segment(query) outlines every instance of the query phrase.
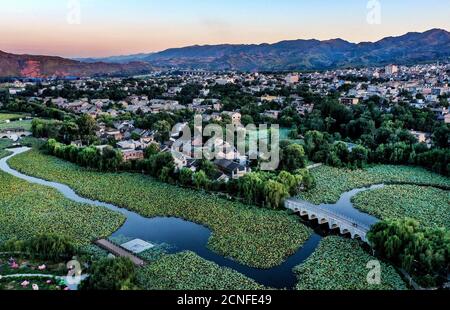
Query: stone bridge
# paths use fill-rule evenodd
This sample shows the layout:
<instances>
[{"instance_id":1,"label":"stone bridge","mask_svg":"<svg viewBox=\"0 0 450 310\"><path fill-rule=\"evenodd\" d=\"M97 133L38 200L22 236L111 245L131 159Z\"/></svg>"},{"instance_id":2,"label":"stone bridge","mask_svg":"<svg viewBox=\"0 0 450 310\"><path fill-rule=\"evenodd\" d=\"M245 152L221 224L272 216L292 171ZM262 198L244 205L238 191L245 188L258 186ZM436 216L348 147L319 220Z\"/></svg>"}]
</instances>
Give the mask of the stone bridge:
<instances>
[{"instance_id":1,"label":"stone bridge","mask_svg":"<svg viewBox=\"0 0 450 310\"><path fill-rule=\"evenodd\" d=\"M7 130L0 131L0 139L9 139L14 141L18 141L20 138L25 137L31 136L32 134L31 132L23 130L11 130L5 129Z\"/></svg>"},{"instance_id":2,"label":"stone bridge","mask_svg":"<svg viewBox=\"0 0 450 310\"><path fill-rule=\"evenodd\" d=\"M354 239L360 239L365 242L368 242L367 237L370 227L346 216L325 208L292 198L285 201L285 207L302 216L307 216L310 221L317 220L320 225L327 224L330 230L338 229L342 235L349 234Z\"/></svg>"}]
</instances>

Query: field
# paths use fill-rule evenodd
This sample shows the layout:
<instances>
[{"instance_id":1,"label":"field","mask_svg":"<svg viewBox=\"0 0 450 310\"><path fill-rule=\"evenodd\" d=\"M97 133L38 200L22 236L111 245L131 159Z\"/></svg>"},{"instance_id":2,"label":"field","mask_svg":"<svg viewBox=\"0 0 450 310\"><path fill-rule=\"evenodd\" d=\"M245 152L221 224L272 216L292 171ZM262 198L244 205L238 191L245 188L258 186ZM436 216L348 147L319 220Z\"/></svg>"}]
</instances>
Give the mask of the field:
<instances>
[{"instance_id":1,"label":"field","mask_svg":"<svg viewBox=\"0 0 450 310\"><path fill-rule=\"evenodd\" d=\"M141 288L148 290L253 290L264 289L264 287L232 269L220 267L214 263L205 260L191 252L183 252L178 254L166 256L138 271L138 280Z\"/></svg>"},{"instance_id":2,"label":"field","mask_svg":"<svg viewBox=\"0 0 450 310\"><path fill-rule=\"evenodd\" d=\"M80 245L87 244L94 239L107 236L120 227L124 220L121 215L113 212L95 207L70 202L55 190L45 187L28 183L0 171L0 242L14 238L25 239L44 233L63 233Z\"/></svg>"},{"instance_id":3,"label":"field","mask_svg":"<svg viewBox=\"0 0 450 310\"><path fill-rule=\"evenodd\" d=\"M17 119L25 117L25 115L21 114L12 114L4 113L0 113L0 123L2 123L7 120Z\"/></svg>"},{"instance_id":4,"label":"field","mask_svg":"<svg viewBox=\"0 0 450 310\"><path fill-rule=\"evenodd\" d=\"M429 227L444 227L450 230L450 192L430 187L425 187L410 185L393 185L377 190L361 193L353 198L355 207L363 211L374 215L381 219L389 220L393 220L401 218L410 218L418 220L423 225Z\"/></svg>"},{"instance_id":5,"label":"field","mask_svg":"<svg viewBox=\"0 0 450 310\"><path fill-rule=\"evenodd\" d=\"M0 131L7 129L20 129L28 131L31 131L32 125L32 121L30 120L24 120L20 121L16 121L8 123L0 123Z\"/></svg>"},{"instance_id":6,"label":"field","mask_svg":"<svg viewBox=\"0 0 450 310\"><path fill-rule=\"evenodd\" d=\"M321 243L318 248L308 260L303 264L294 268L298 278L297 290L302 290L401 290L406 289L405 284L394 268L381 262L381 285L369 284L367 280L370 269L367 268L368 263L375 259L364 251L356 241L348 240L338 237L326 237Z\"/></svg>"},{"instance_id":7,"label":"field","mask_svg":"<svg viewBox=\"0 0 450 310\"><path fill-rule=\"evenodd\" d=\"M0 139L0 150L4 149L12 145L13 144L11 140L7 139Z\"/></svg>"},{"instance_id":8,"label":"field","mask_svg":"<svg viewBox=\"0 0 450 310\"><path fill-rule=\"evenodd\" d=\"M328 203L336 203L342 194L353 189L365 187L371 185L385 183L406 183L424 185L432 185L450 188L450 179L430 172L424 169L416 167L380 165L362 170L352 170L335 168L327 166L322 166L311 171L316 180L317 186L309 192L301 194L299 198L307 200L315 204Z\"/></svg>"},{"instance_id":9,"label":"field","mask_svg":"<svg viewBox=\"0 0 450 310\"><path fill-rule=\"evenodd\" d=\"M11 166L27 174L62 183L69 185L81 195L93 199L108 202L137 212L146 217L167 216L177 217L201 224L211 229L213 233L208 245L211 249L220 254L250 266L262 268L269 268L280 264L289 256L295 253L310 236L312 232L303 225L293 216L289 216L287 212L279 212L247 206L239 203L230 201L211 195L192 190L183 189L158 182L144 175L123 173L124 174L100 173L83 169L75 165L56 158L47 156L35 151L31 151L10 159Z\"/></svg>"}]
</instances>

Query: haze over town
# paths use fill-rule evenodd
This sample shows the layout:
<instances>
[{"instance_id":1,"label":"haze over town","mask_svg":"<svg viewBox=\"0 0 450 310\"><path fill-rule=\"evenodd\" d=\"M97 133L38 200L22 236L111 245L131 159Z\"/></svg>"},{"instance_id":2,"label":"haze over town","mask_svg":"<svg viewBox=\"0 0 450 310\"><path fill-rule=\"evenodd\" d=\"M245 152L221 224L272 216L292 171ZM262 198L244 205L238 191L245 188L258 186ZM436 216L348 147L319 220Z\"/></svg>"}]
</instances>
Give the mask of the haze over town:
<instances>
[{"instance_id":1,"label":"haze over town","mask_svg":"<svg viewBox=\"0 0 450 310\"><path fill-rule=\"evenodd\" d=\"M118 0L74 1L45 0L41 1L22 0L20 1L3 1L0 13L0 36L2 40L1 50L9 52L70 57L95 57L154 52L169 48L200 44L216 44L231 43L235 44L272 43L284 40L315 38L321 40L340 38L353 42L376 41L388 36L396 36L412 31L422 32L434 28L450 29L450 20L448 16L449 0L436 0L424 1L416 0L380 1L380 20L374 24L367 23L367 17L371 2L358 0L328 1L285 0L211 1L194 0L189 2L181 0L122 1Z\"/></svg>"}]
</instances>

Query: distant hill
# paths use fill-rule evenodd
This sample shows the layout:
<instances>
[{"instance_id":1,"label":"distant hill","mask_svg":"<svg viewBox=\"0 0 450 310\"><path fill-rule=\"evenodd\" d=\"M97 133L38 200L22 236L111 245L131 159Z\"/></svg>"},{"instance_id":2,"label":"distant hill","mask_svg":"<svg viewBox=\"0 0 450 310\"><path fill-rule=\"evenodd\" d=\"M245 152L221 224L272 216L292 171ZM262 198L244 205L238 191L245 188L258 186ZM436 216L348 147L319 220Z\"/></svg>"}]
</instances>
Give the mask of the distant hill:
<instances>
[{"instance_id":1,"label":"distant hill","mask_svg":"<svg viewBox=\"0 0 450 310\"><path fill-rule=\"evenodd\" d=\"M258 71L321 70L349 67L370 66L380 66L391 63L400 64L408 64L450 60L450 33L440 29L433 29L422 33L408 33L402 36L385 38L377 42L351 43L341 39L336 39L323 41L315 40L300 40L284 41L273 44L247 45L232 45L228 44L218 45L193 46L169 49L158 53L140 54L125 56L116 56L97 59L93 58L72 60L57 57L45 56L17 55L0 52L0 76L48 77L53 75L62 76L86 76L147 73L154 68L162 69L166 68L220 70Z\"/></svg>"},{"instance_id":2,"label":"distant hill","mask_svg":"<svg viewBox=\"0 0 450 310\"><path fill-rule=\"evenodd\" d=\"M297 70L316 70L333 69L345 67L366 66L377 66L391 63L406 64L444 60L448 60L450 56L450 33L440 29L435 29L422 33L409 33L402 36L385 38L377 42L371 43L351 43L341 39L336 39L323 41L315 40L302 40L284 41L273 44L247 45L219 45L193 46L170 49L145 56L141 54L134 58L130 56L127 61L136 60L148 62L157 67L165 68L174 67L183 69L236 70L240 71Z\"/></svg>"},{"instance_id":3,"label":"distant hill","mask_svg":"<svg viewBox=\"0 0 450 310\"><path fill-rule=\"evenodd\" d=\"M137 61L139 62L144 60L148 57L154 53L139 53L141 54L126 55L120 56L116 56L97 58L74 58L73 60L89 63L103 62L110 63L124 64Z\"/></svg>"},{"instance_id":4,"label":"distant hill","mask_svg":"<svg viewBox=\"0 0 450 310\"><path fill-rule=\"evenodd\" d=\"M107 75L123 75L147 73L152 70L152 66L148 63L144 62L132 62L125 64L116 64L101 62L88 63L57 57L49 56L21 55L11 54L0 51L0 77L19 77L42 78L56 76L61 77L74 76L81 77Z\"/></svg>"}]
</instances>

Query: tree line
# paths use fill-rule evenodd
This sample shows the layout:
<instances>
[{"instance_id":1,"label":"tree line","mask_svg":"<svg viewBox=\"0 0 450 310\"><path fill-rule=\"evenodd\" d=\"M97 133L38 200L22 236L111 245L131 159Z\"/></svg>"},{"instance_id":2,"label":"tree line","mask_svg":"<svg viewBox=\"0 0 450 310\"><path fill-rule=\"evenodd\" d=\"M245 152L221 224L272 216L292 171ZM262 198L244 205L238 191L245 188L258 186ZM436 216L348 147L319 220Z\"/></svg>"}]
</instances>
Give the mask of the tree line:
<instances>
[{"instance_id":1,"label":"tree line","mask_svg":"<svg viewBox=\"0 0 450 310\"><path fill-rule=\"evenodd\" d=\"M447 281L450 271L450 233L444 229L438 229L424 228L415 220L405 219L407 220L388 221L384 221L374 225L368 235L368 239L378 255L390 261L395 265L406 270L422 285L426 287L433 287L441 285Z\"/></svg>"}]
</instances>

